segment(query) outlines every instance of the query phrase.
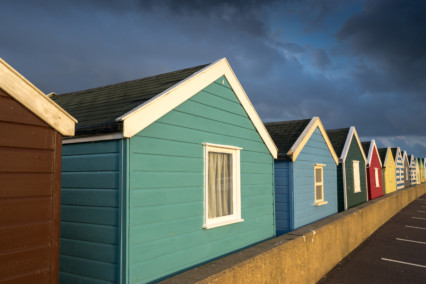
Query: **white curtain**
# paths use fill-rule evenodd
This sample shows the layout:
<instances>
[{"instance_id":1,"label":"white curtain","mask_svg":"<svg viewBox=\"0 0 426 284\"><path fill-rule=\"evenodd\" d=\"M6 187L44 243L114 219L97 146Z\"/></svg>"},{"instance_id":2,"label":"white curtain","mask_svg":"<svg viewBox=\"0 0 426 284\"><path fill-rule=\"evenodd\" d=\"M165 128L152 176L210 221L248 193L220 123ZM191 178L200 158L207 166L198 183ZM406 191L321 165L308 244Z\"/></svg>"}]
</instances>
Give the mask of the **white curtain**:
<instances>
[{"instance_id":1,"label":"white curtain","mask_svg":"<svg viewBox=\"0 0 426 284\"><path fill-rule=\"evenodd\" d=\"M232 174L232 155L230 154L213 152L209 152L208 155L208 218L216 218L233 214L233 192L232 185L233 187Z\"/></svg>"}]
</instances>

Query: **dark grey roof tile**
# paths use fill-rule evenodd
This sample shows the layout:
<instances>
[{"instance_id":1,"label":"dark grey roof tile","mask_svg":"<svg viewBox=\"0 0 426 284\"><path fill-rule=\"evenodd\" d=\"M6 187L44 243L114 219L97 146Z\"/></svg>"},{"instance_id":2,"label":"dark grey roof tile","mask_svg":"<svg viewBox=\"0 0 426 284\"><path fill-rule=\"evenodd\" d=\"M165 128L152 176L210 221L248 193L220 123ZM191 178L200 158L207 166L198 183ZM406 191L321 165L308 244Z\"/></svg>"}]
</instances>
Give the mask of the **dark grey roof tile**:
<instances>
[{"instance_id":1,"label":"dark grey roof tile","mask_svg":"<svg viewBox=\"0 0 426 284\"><path fill-rule=\"evenodd\" d=\"M290 158L287 154L290 149L294 144L298 138L302 133L311 120L312 119L304 119L302 120L285 121L279 122L275 122L265 123L265 126L274 142L279 150L278 159L283 160L290 160Z\"/></svg>"}]
</instances>

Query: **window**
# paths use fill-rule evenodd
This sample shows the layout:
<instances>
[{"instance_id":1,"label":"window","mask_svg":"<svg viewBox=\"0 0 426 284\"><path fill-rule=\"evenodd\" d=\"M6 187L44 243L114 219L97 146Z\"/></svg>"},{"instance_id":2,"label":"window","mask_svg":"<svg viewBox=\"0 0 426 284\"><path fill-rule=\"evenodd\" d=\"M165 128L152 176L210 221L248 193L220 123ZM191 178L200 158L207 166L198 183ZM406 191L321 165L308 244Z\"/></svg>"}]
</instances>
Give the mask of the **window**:
<instances>
[{"instance_id":1,"label":"window","mask_svg":"<svg viewBox=\"0 0 426 284\"><path fill-rule=\"evenodd\" d=\"M379 170L378 168L374 168L375 174L375 183L376 187L379 187L380 186L379 179Z\"/></svg>"},{"instance_id":2,"label":"window","mask_svg":"<svg viewBox=\"0 0 426 284\"><path fill-rule=\"evenodd\" d=\"M353 169L354 187L354 192L356 193L361 192L360 181L360 174L359 165L359 161L353 161Z\"/></svg>"},{"instance_id":3,"label":"window","mask_svg":"<svg viewBox=\"0 0 426 284\"><path fill-rule=\"evenodd\" d=\"M323 205L329 203L326 201L324 201L324 187L323 174L323 170L324 164L315 164L314 169L314 181L315 201L315 206L318 206Z\"/></svg>"},{"instance_id":4,"label":"window","mask_svg":"<svg viewBox=\"0 0 426 284\"><path fill-rule=\"evenodd\" d=\"M240 177L240 152L241 148L229 146L204 143L204 198L205 202L204 209L204 228L207 229L229 224L243 221L241 217Z\"/></svg>"}]
</instances>

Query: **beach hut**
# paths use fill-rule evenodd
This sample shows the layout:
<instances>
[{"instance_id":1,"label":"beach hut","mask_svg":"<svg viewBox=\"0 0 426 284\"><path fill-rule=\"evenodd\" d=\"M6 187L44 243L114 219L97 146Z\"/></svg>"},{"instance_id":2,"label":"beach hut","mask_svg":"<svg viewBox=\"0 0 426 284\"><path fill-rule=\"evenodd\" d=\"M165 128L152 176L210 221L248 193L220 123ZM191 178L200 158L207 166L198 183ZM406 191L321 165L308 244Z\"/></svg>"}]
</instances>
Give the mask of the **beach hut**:
<instances>
[{"instance_id":1,"label":"beach hut","mask_svg":"<svg viewBox=\"0 0 426 284\"><path fill-rule=\"evenodd\" d=\"M425 181L425 171L424 162L424 158L420 158L421 175L421 182L424 183Z\"/></svg>"},{"instance_id":2,"label":"beach hut","mask_svg":"<svg viewBox=\"0 0 426 284\"><path fill-rule=\"evenodd\" d=\"M423 177L426 182L426 158L423 158L423 169L424 169L423 173Z\"/></svg>"},{"instance_id":3,"label":"beach hut","mask_svg":"<svg viewBox=\"0 0 426 284\"><path fill-rule=\"evenodd\" d=\"M70 136L74 135L74 129L76 120L51 100L46 95L0 58L0 283L56 283L58 279L59 233L61 166L62 135Z\"/></svg>"},{"instance_id":4,"label":"beach hut","mask_svg":"<svg viewBox=\"0 0 426 284\"><path fill-rule=\"evenodd\" d=\"M277 235L285 233L338 212L337 197L337 170L338 158L323 126L318 116L311 119L266 123L265 126L279 149L278 158L275 162L275 179L276 221Z\"/></svg>"},{"instance_id":5,"label":"beach hut","mask_svg":"<svg viewBox=\"0 0 426 284\"><path fill-rule=\"evenodd\" d=\"M410 180L410 185L416 185L417 183L417 170L418 166L415 158L414 155L410 155L408 156L409 160L409 164Z\"/></svg>"},{"instance_id":6,"label":"beach hut","mask_svg":"<svg viewBox=\"0 0 426 284\"><path fill-rule=\"evenodd\" d=\"M382 162L382 174L383 188L384 194L388 194L392 192L396 191L396 167L393 155L390 147L386 147L388 148L378 148L379 155Z\"/></svg>"},{"instance_id":7,"label":"beach hut","mask_svg":"<svg viewBox=\"0 0 426 284\"><path fill-rule=\"evenodd\" d=\"M404 188L404 165L403 160L402 153L399 147L395 147L397 148L391 148L392 155L394 159L395 165L396 185L397 190Z\"/></svg>"},{"instance_id":8,"label":"beach hut","mask_svg":"<svg viewBox=\"0 0 426 284\"><path fill-rule=\"evenodd\" d=\"M369 200L371 200L383 196L383 189L382 176L381 171L382 165L375 141L374 139L369 142L362 142L363 149L367 157L367 182L368 186Z\"/></svg>"},{"instance_id":9,"label":"beach hut","mask_svg":"<svg viewBox=\"0 0 426 284\"><path fill-rule=\"evenodd\" d=\"M60 265L60 283L142 283L154 281L275 236L273 170L277 149L225 58L217 62L146 78L57 96L55 101L82 121L76 130L77 137L64 141Z\"/></svg>"},{"instance_id":10,"label":"beach hut","mask_svg":"<svg viewBox=\"0 0 426 284\"><path fill-rule=\"evenodd\" d=\"M348 128L327 130L327 134L339 158L339 165L337 166L338 196L338 206L339 212L356 206L368 200L368 196L366 170L366 158L356 130L354 126Z\"/></svg>"},{"instance_id":11,"label":"beach hut","mask_svg":"<svg viewBox=\"0 0 426 284\"><path fill-rule=\"evenodd\" d=\"M421 170L419 158L415 158L416 168L416 184L420 184L421 182Z\"/></svg>"},{"instance_id":12,"label":"beach hut","mask_svg":"<svg viewBox=\"0 0 426 284\"><path fill-rule=\"evenodd\" d=\"M419 184L423 182L425 182L421 179L424 178L423 169L423 163L422 158L417 158L418 168L419 169L418 174L418 182Z\"/></svg>"},{"instance_id":13,"label":"beach hut","mask_svg":"<svg viewBox=\"0 0 426 284\"><path fill-rule=\"evenodd\" d=\"M404 188L409 187L411 184L411 176L410 167L410 163L408 155L406 151L403 152L404 171Z\"/></svg>"}]
</instances>

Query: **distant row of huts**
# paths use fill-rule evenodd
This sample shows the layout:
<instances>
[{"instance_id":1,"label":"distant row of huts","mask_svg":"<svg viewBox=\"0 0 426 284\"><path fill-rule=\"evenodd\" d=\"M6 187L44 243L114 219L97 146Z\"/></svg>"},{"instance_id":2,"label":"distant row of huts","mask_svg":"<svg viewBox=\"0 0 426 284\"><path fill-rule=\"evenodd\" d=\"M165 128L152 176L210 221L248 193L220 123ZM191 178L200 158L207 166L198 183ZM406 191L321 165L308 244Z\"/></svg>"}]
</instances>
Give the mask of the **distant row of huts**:
<instances>
[{"instance_id":1,"label":"distant row of huts","mask_svg":"<svg viewBox=\"0 0 426 284\"><path fill-rule=\"evenodd\" d=\"M318 117L303 120L262 123L226 59L209 64L122 83L50 97L45 95L0 58L0 282L33 283L62 283L144 283L159 280L202 263L284 233L381 196L425 181L425 161L397 148L377 148L375 141L361 142L354 127L326 130Z\"/></svg>"}]
</instances>

